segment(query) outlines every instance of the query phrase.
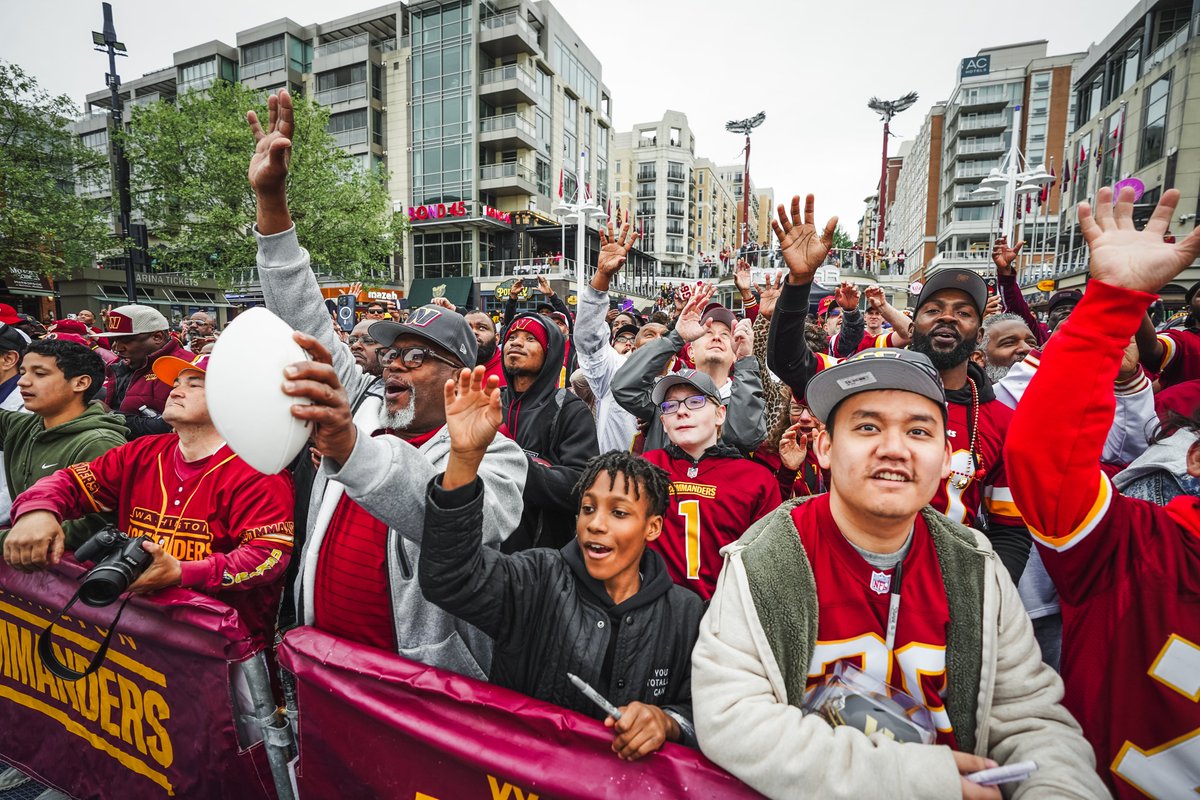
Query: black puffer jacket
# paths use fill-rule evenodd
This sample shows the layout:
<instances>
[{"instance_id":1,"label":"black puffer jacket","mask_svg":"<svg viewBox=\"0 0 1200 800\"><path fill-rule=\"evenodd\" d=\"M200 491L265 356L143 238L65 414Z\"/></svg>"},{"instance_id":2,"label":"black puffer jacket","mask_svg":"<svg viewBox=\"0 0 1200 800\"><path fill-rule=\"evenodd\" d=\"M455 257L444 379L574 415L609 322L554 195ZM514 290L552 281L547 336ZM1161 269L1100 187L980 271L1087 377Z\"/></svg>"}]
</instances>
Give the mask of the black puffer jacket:
<instances>
[{"instance_id":1,"label":"black puffer jacket","mask_svg":"<svg viewBox=\"0 0 1200 800\"><path fill-rule=\"evenodd\" d=\"M560 550L539 548L509 556L481 546L483 489L481 481L449 492L440 488L441 475L430 482L418 576L424 597L496 640L490 676L491 682L602 720L606 716L567 680L567 671L578 676L619 707L634 701L661 706L679 722L686 743L692 743L690 679L692 652L704 606L697 594L673 584L658 554L647 548L641 562L642 586L638 594L615 606L602 584L589 576L574 539Z\"/></svg>"},{"instance_id":2,"label":"black puffer jacket","mask_svg":"<svg viewBox=\"0 0 1200 800\"><path fill-rule=\"evenodd\" d=\"M599 452L595 420L585 403L573 394L558 388L566 342L554 322L536 314L526 313L516 318L533 317L546 329L548 346L542 370L527 391L519 393L514 390L514 376L505 365L504 372L507 385L502 391L504 431L526 452L529 462L524 495L525 510L518 528L505 542L503 552L514 552L534 546L560 547L573 538L573 523L578 507L578 497L573 490L588 460Z\"/></svg>"}]
</instances>

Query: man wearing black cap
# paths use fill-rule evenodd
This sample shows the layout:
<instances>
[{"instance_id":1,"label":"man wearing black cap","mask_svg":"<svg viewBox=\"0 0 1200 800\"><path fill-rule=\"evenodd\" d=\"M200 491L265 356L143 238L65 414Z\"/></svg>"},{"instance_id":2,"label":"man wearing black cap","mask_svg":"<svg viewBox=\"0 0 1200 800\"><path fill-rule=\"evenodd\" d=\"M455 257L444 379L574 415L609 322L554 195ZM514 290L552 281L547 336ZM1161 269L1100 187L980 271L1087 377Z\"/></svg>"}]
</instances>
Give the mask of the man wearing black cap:
<instances>
[{"instance_id":1,"label":"man wearing black cap","mask_svg":"<svg viewBox=\"0 0 1200 800\"><path fill-rule=\"evenodd\" d=\"M1142 322L1136 336L1142 364L1148 370L1157 374L1160 388L1166 388L1191 380L1200 379L1200 282L1196 282L1186 291L1185 300L1188 312L1183 328L1173 328L1157 333L1147 314Z\"/></svg>"},{"instance_id":2,"label":"man wearing black cap","mask_svg":"<svg viewBox=\"0 0 1200 800\"><path fill-rule=\"evenodd\" d=\"M257 144L248 175L257 198L258 267L267 306L306 335L300 339L315 359L292 366L284 392L313 399L313 406L295 406L292 413L313 423L314 444L324 457L313 487L295 591L298 621L355 641L389 650L422 662L485 680L491 662L491 640L424 600L417 579L427 483L445 467L450 451L443 387L447 379L476 364L476 340L463 316L433 304L412 310L406 324L379 320L367 328L384 370L382 388L363 372L330 326L307 252L299 244L287 205L286 178L293 123L291 96L282 90L269 98L270 128L265 133L253 112L247 115ZM486 546L498 548L520 519L527 458L512 441L499 436L489 447L479 471L485 486L483 537ZM371 395L354 414L351 397Z\"/></svg>"},{"instance_id":3,"label":"man wearing black cap","mask_svg":"<svg viewBox=\"0 0 1200 800\"><path fill-rule=\"evenodd\" d=\"M953 446L951 472L933 499L933 507L959 523L982 526L984 508L987 512L987 534L1014 578L1019 578L1031 545L1029 535L1012 503L1003 467L1003 444L1012 410L996 400L991 384L981 368L968 359L977 345L982 315L988 298L985 281L975 272L963 269L942 269L925 282L914 313L911 349L926 355L938 370L950 403L947 436ZM778 222L772 222L790 273L776 310L776 316L807 301L807 290L831 243L832 228L818 239L809 204L801 220L799 198L794 199L790 221L781 204ZM804 398L809 380L829 364L815 357L798 337L780 336L773 318L768 354L772 371L789 383L795 396Z\"/></svg>"},{"instance_id":4,"label":"man wearing black cap","mask_svg":"<svg viewBox=\"0 0 1200 800\"><path fill-rule=\"evenodd\" d=\"M984 536L934 511L928 503L952 470L945 399L938 371L923 353L877 347L821 372L808 385L808 402L825 427L815 445L822 466L831 470L830 493L785 502L724 551L725 563L692 657L694 720L701 749L712 760L769 798L793 797L800 785L808 795L1000 798L1000 790L968 782L965 775L1003 763L1036 760L1038 768L1020 787L1023 792L1077 798L1106 796L1093 770L1094 756L1073 718L1060 705L1063 689L1059 677L1042 662L1016 589ZM802 713L807 689L836 675L850 665L894 695L904 693L931 715L925 738L888 736L887 717L877 714L856 731L848 721L834 729L820 714Z\"/></svg>"}]
</instances>

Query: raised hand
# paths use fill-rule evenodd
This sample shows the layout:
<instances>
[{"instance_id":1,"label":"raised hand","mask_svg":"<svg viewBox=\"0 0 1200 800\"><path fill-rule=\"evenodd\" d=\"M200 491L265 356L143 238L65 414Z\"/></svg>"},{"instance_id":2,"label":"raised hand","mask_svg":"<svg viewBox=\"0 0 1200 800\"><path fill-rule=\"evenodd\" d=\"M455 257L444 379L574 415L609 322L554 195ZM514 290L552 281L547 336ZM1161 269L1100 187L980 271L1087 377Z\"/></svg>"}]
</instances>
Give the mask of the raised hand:
<instances>
[{"instance_id":1,"label":"raised hand","mask_svg":"<svg viewBox=\"0 0 1200 800\"><path fill-rule=\"evenodd\" d=\"M493 440L502 420L499 381L498 376L492 376L485 381L485 367L479 366L472 370L462 369L457 379L447 380L444 389L447 428L451 438L451 451L461 454L476 454L481 458Z\"/></svg>"},{"instance_id":2,"label":"raised hand","mask_svg":"<svg viewBox=\"0 0 1200 800\"><path fill-rule=\"evenodd\" d=\"M751 268L747 261L743 259L738 259L733 276L735 287L744 295L749 293L752 285L751 278Z\"/></svg>"},{"instance_id":3,"label":"raised hand","mask_svg":"<svg viewBox=\"0 0 1200 800\"><path fill-rule=\"evenodd\" d=\"M597 271L610 278L619 271L626 261L628 255L641 235L627 223L621 226L619 233L614 229L613 223L609 223L606 228L601 228L599 233L601 245L597 263Z\"/></svg>"},{"instance_id":4,"label":"raised hand","mask_svg":"<svg viewBox=\"0 0 1200 800\"><path fill-rule=\"evenodd\" d=\"M864 293L870 310L880 310L887 304L884 289L880 286L876 285L865 288Z\"/></svg>"},{"instance_id":5,"label":"raised hand","mask_svg":"<svg viewBox=\"0 0 1200 800\"><path fill-rule=\"evenodd\" d=\"M1164 239L1180 197L1179 190L1171 189L1163 194L1143 231L1136 231L1132 220L1133 190L1128 187L1122 189L1114 210L1112 188L1104 187L1099 190L1095 212L1087 202L1078 205L1079 224L1090 251L1090 272L1092 277L1114 286L1154 294L1192 263L1200 252L1200 228L1193 229L1187 237L1174 244L1166 243Z\"/></svg>"},{"instance_id":6,"label":"raised hand","mask_svg":"<svg viewBox=\"0 0 1200 800\"><path fill-rule=\"evenodd\" d=\"M255 111L247 111L246 119L256 139L256 148L248 169L248 178L256 194L260 196L284 196L288 171L294 126L293 107L290 95L285 88L268 98L268 128L265 133Z\"/></svg>"},{"instance_id":7,"label":"raised hand","mask_svg":"<svg viewBox=\"0 0 1200 800\"><path fill-rule=\"evenodd\" d=\"M1016 275L1017 271L1012 267L1025 244L1024 240L1017 243L1015 247L1009 247L1007 238L1001 236L992 246L992 263L996 265L996 275Z\"/></svg>"},{"instance_id":8,"label":"raised hand","mask_svg":"<svg viewBox=\"0 0 1200 800\"><path fill-rule=\"evenodd\" d=\"M362 291L362 282L354 282L349 285L347 292L348 294L357 298Z\"/></svg>"},{"instance_id":9,"label":"raised hand","mask_svg":"<svg viewBox=\"0 0 1200 800\"><path fill-rule=\"evenodd\" d=\"M685 342L693 342L705 334L706 327L701 324L704 309L708 304L716 289L715 285L699 284L681 311L677 320L675 329Z\"/></svg>"},{"instance_id":10,"label":"raised hand","mask_svg":"<svg viewBox=\"0 0 1200 800\"><path fill-rule=\"evenodd\" d=\"M736 323L733 333L733 349L735 361L753 354L754 335L752 323L748 318L743 318Z\"/></svg>"},{"instance_id":11,"label":"raised hand","mask_svg":"<svg viewBox=\"0 0 1200 800\"><path fill-rule=\"evenodd\" d=\"M287 396L306 399L310 402L291 405L292 416L310 423L313 446L325 456L340 464L344 464L357 441L357 429L353 422L349 400L333 366L331 354L316 338L300 332L293 332L293 340L309 354L311 360L298 362L285 368L282 390Z\"/></svg>"},{"instance_id":12,"label":"raised hand","mask_svg":"<svg viewBox=\"0 0 1200 800\"><path fill-rule=\"evenodd\" d=\"M431 298L430 304L439 306L453 312L457 310L457 307L448 299L444 297L437 297Z\"/></svg>"},{"instance_id":13,"label":"raised hand","mask_svg":"<svg viewBox=\"0 0 1200 800\"><path fill-rule=\"evenodd\" d=\"M810 194L806 196L803 217L801 213L799 195L792 197L790 220L783 204L777 207L778 221L772 220L772 228L779 242L780 252L789 270L788 283L800 285L810 284L818 267L823 263L832 245L834 232L839 218L833 217L827 222L823 233L819 234L814 224L814 196Z\"/></svg>"},{"instance_id":14,"label":"raised hand","mask_svg":"<svg viewBox=\"0 0 1200 800\"><path fill-rule=\"evenodd\" d=\"M777 273L773 275L769 274L764 276L764 283L754 285L759 294L759 314L770 319L777 304L784 281L784 273Z\"/></svg>"},{"instance_id":15,"label":"raised hand","mask_svg":"<svg viewBox=\"0 0 1200 800\"><path fill-rule=\"evenodd\" d=\"M547 297L553 296L555 293L550 284L548 279L543 275L538 275L537 277L538 291L543 295Z\"/></svg>"},{"instance_id":16,"label":"raised hand","mask_svg":"<svg viewBox=\"0 0 1200 800\"><path fill-rule=\"evenodd\" d=\"M799 433L800 427L798 422L786 429L779 442L778 449L781 461L784 467L790 470L796 471L800 469L807 454L808 444L808 435Z\"/></svg>"},{"instance_id":17,"label":"raised hand","mask_svg":"<svg viewBox=\"0 0 1200 800\"><path fill-rule=\"evenodd\" d=\"M847 282L842 282L840 286L836 289L834 294L836 304L844 311L849 311L856 310L859 304L860 296L859 290L854 284Z\"/></svg>"}]
</instances>

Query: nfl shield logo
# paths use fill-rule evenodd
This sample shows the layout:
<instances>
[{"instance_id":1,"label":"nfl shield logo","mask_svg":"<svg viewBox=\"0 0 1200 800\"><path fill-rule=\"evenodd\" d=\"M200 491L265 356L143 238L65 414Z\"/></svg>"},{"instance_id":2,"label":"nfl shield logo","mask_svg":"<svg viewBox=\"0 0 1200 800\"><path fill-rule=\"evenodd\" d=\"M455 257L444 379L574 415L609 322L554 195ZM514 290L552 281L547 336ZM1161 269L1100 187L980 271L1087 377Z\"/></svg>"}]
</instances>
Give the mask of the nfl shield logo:
<instances>
[{"instance_id":1,"label":"nfl shield logo","mask_svg":"<svg viewBox=\"0 0 1200 800\"><path fill-rule=\"evenodd\" d=\"M882 572L872 571L870 583L870 589L880 595L888 593L890 589L891 579L890 575Z\"/></svg>"}]
</instances>

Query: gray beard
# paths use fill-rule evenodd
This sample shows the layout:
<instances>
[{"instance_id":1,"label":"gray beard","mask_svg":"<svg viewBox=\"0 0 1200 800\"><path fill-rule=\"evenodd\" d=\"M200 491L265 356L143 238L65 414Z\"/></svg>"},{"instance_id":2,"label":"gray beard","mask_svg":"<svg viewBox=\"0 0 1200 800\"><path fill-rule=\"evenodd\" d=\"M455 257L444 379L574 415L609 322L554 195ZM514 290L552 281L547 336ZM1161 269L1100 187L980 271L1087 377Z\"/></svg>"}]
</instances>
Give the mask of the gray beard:
<instances>
[{"instance_id":1,"label":"gray beard","mask_svg":"<svg viewBox=\"0 0 1200 800\"><path fill-rule=\"evenodd\" d=\"M411 386L409 401L406 407L397 411L389 411L385 402L379 410L379 424L381 428L397 430L407 430L412 423L415 416L417 398L415 388Z\"/></svg>"},{"instance_id":2,"label":"gray beard","mask_svg":"<svg viewBox=\"0 0 1200 800\"><path fill-rule=\"evenodd\" d=\"M1006 377L1012 367L1007 367L988 365L984 365L984 371L990 381L994 384L998 383Z\"/></svg>"}]
</instances>

